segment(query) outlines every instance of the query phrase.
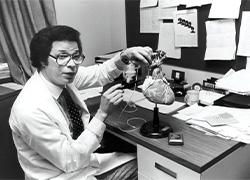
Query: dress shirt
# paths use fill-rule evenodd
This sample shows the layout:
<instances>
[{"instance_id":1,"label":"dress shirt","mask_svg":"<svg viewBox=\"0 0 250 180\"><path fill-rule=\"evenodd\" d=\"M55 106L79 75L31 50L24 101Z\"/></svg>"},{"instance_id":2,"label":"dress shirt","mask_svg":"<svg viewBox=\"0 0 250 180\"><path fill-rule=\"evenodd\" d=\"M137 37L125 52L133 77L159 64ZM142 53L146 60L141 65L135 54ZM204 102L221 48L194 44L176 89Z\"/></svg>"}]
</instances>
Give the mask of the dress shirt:
<instances>
[{"instance_id":1,"label":"dress shirt","mask_svg":"<svg viewBox=\"0 0 250 180\"><path fill-rule=\"evenodd\" d=\"M77 74L73 83L66 86L73 99L81 108L81 114L85 129L77 139L73 140L70 134L69 123L67 116L60 106L57 100L62 90L49 82L37 72L29 79L18 96L12 107L9 121L15 145L17 149L18 159L21 166L25 173L25 179L95 179L94 175L102 171L102 164L111 159L104 155L93 153L100 145L97 137L102 137L106 127L104 123L94 116L90 122L90 115L86 105L82 99L78 90L93 87L102 86L112 81L122 73L115 64L115 58L120 58L117 56L101 65L85 67L80 66ZM114 158L118 163L108 163L104 170L111 169L125 162L119 160L122 158ZM131 158L124 159L131 160Z\"/></svg>"}]
</instances>

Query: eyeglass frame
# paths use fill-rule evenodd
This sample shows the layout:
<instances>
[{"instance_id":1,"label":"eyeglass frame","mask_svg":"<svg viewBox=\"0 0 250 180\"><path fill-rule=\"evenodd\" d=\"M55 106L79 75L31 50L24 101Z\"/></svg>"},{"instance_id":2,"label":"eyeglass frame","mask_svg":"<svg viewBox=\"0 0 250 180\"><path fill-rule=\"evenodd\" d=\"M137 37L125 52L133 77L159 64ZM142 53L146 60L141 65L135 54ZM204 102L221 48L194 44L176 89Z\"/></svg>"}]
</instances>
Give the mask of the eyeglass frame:
<instances>
[{"instance_id":1,"label":"eyeglass frame","mask_svg":"<svg viewBox=\"0 0 250 180\"><path fill-rule=\"evenodd\" d=\"M64 64L59 64L58 61L58 57L52 56L54 55L49 54L49 56L55 59L57 64L61 66L64 66L68 64L70 60L74 60L72 61L76 64L74 65L79 65L84 61L85 57L85 55L83 54L79 54L82 58L82 60L79 64L74 61L76 60L71 58L76 54L71 54L73 55L69 54L66 55L69 55L70 59Z\"/></svg>"}]
</instances>

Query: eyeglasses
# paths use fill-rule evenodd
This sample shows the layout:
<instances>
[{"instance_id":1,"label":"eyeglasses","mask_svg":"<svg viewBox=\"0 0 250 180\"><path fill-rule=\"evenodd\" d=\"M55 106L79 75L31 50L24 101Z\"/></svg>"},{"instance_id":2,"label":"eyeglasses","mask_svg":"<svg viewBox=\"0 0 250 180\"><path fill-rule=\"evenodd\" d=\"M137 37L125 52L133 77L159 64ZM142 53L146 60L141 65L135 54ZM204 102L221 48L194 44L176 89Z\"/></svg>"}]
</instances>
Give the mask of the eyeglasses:
<instances>
[{"instance_id":1,"label":"eyeglasses","mask_svg":"<svg viewBox=\"0 0 250 180\"><path fill-rule=\"evenodd\" d=\"M70 60L72 59L76 65L78 65L82 63L84 61L85 57L83 54L72 54L74 55L66 54L60 54L56 57L50 54L49 55L49 56L55 59L57 64L60 65L67 65Z\"/></svg>"}]
</instances>

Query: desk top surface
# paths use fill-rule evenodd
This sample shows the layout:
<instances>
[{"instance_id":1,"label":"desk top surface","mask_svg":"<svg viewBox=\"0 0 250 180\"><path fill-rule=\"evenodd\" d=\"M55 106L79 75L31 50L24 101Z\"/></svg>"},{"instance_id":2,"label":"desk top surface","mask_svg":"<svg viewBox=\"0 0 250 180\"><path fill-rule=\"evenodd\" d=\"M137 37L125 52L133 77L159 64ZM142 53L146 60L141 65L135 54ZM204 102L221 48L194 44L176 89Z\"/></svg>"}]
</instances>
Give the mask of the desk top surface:
<instances>
[{"instance_id":1,"label":"desk top surface","mask_svg":"<svg viewBox=\"0 0 250 180\"><path fill-rule=\"evenodd\" d=\"M182 133L184 137L184 146L172 146L168 145L168 138L155 139L149 138L143 136L139 133L139 129L135 129L132 131L126 132L119 129L118 123L127 123L128 118L137 117L150 121L153 119L153 111L138 107L136 112L131 113L125 112L120 116L122 110L120 106L116 106L112 112L105 121L107 126L107 130L112 133L134 144L139 144L155 152L199 173L203 172L228 155L243 145L242 143L213 136L208 136L203 132L189 127L185 122L186 121L179 120L169 115L159 113L159 120L169 123L175 133ZM94 102L98 102L99 98L94 98ZM86 103L89 105L94 103ZM136 124L136 120L132 122ZM139 120L138 123L142 123Z\"/></svg>"}]
</instances>

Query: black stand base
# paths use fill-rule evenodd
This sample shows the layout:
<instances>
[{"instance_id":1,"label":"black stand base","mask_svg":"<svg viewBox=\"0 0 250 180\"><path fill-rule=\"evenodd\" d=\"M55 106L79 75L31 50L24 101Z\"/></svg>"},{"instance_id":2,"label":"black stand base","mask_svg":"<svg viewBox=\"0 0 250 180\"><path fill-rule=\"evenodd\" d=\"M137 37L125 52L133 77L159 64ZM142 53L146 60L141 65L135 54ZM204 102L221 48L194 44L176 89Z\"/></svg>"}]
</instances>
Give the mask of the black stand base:
<instances>
[{"instance_id":1,"label":"black stand base","mask_svg":"<svg viewBox=\"0 0 250 180\"><path fill-rule=\"evenodd\" d=\"M169 133L171 132L171 128L168 124L163 122L159 122L159 125L155 126L154 127L154 122L152 121L145 123L141 126L140 130L140 134L142 134L144 136L151 138L155 138L155 139L168 137Z\"/></svg>"},{"instance_id":2,"label":"black stand base","mask_svg":"<svg viewBox=\"0 0 250 180\"><path fill-rule=\"evenodd\" d=\"M168 136L171 131L171 127L167 123L160 121L159 122L158 112L158 108L157 105L154 109L154 117L153 121L147 122L142 125L140 129L140 134L146 137L153 138L164 138Z\"/></svg>"}]
</instances>

